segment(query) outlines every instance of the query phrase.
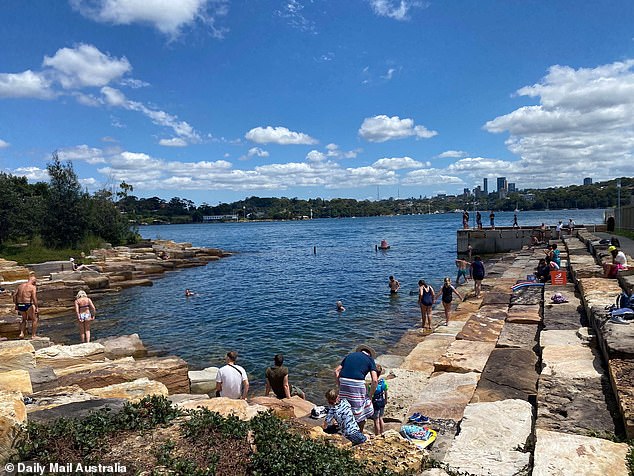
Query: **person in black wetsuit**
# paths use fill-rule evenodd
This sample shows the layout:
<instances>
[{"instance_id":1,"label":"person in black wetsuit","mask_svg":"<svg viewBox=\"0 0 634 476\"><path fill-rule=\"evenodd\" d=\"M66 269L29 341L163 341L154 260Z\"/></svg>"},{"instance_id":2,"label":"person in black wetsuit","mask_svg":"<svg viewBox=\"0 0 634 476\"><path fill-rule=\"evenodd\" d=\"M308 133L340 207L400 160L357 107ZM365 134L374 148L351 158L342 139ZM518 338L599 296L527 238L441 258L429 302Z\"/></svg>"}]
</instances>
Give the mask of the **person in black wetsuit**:
<instances>
[{"instance_id":1,"label":"person in black wetsuit","mask_svg":"<svg viewBox=\"0 0 634 476\"><path fill-rule=\"evenodd\" d=\"M441 289L441 294L437 297L441 299L443 304L445 315L445 325L448 325L449 320L451 311L451 305L453 298L453 294L457 294L458 298L462 300L462 296L460 294L453 286L449 277L445 277L443 285Z\"/></svg>"}]
</instances>

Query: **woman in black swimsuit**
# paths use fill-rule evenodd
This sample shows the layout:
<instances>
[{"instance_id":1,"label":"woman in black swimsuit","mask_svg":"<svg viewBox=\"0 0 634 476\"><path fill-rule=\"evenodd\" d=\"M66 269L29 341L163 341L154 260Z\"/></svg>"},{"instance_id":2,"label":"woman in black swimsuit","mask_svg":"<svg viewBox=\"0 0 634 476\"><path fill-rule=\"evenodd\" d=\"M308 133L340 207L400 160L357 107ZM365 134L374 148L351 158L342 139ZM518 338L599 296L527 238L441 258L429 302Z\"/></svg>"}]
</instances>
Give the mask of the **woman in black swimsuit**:
<instances>
[{"instance_id":1,"label":"woman in black swimsuit","mask_svg":"<svg viewBox=\"0 0 634 476\"><path fill-rule=\"evenodd\" d=\"M419 286L418 299L418 303L421 309L422 325L424 330L428 329L432 330L431 323L432 306L435 299L435 294L434 289L430 286L426 284L424 280L419 280L418 284Z\"/></svg>"},{"instance_id":2,"label":"woman in black swimsuit","mask_svg":"<svg viewBox=\"0 0 634 476\"><path fill-rule=\"evenodd\" d=\"M448 325L449 320L450 316L452 299L453 299L453 294L457 294L458 298L462 300L462 297L458 291L452 286L450 277L445 277L443 285L441 289L441 294L439 297L442 301L444 309L445 315L445 325Z\"/></svg>"}]
</instances>

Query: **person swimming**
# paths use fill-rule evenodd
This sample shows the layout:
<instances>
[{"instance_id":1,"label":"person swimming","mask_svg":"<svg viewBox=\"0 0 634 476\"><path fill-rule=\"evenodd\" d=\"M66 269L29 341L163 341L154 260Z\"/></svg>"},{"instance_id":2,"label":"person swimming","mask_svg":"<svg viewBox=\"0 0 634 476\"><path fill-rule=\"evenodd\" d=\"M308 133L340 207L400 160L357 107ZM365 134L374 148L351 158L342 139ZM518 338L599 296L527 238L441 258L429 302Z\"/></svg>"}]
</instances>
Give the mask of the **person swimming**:
<instances>
[{"instance_id":1,"label":"person swimming","mask_svg":"<svg viewBox=\"0 0 634 476\"><path fill-rule=\"evenodd\" d=\"M339 301L336 302L336 308L337 312L342 312L346 310L347 309L343 306L343 302L339 300Z\"/></svg>"},{"instance_id":2,"label":"person swimming","mask_svg":"<svg viewBox=\"0 0 634 476\"><path fill-rule=\"evenodd\" d=\"M195 294L194 292L189 289L186 289L185 292L185 297L187 297L194 296Z\"/></svg>"}]
</instances>

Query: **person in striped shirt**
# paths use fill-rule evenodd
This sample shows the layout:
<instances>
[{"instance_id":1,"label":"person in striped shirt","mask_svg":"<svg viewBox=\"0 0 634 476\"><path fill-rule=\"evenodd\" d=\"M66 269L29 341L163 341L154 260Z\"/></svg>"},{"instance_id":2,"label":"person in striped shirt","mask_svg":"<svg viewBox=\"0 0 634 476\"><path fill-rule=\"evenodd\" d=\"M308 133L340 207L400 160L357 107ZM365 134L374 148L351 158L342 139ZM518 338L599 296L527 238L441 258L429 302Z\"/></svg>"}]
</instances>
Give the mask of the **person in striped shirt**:
<instances>
[{"instance_id":1,"label":"person in striped shirt","mask_svg":"<svg viewBox=\"0 0 634 476\"><path fill-rule=\"evenodd\" d=\"M350 440L354 446L365 442L367 438L361 431L355 419L349 402L345 399L340 399L336 389L329 389L325 395L327 401L330 407L324 421L324 429L334 426L335 422L343 436Z\"/></svg>"}]
</instances>

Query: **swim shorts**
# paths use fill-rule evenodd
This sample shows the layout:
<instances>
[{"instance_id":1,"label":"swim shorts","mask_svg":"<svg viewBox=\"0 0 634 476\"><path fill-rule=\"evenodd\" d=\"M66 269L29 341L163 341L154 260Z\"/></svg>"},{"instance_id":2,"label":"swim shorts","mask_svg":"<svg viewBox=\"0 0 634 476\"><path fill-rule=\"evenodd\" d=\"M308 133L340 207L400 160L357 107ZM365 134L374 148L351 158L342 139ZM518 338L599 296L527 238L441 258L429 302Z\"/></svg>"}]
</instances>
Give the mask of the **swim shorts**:
<instances>
[{"instance_id":1,"label":"swim shorts","mask_svg":"<svg viewBox=\"0 0 634 476\"><path fill-rule=\"evenodd\" d=\"M31 303L17 303L17 310L21 312L27 312L28 310L32 305Z\"/></svg>"}]
</instances>

